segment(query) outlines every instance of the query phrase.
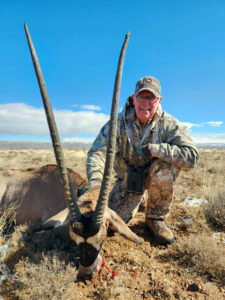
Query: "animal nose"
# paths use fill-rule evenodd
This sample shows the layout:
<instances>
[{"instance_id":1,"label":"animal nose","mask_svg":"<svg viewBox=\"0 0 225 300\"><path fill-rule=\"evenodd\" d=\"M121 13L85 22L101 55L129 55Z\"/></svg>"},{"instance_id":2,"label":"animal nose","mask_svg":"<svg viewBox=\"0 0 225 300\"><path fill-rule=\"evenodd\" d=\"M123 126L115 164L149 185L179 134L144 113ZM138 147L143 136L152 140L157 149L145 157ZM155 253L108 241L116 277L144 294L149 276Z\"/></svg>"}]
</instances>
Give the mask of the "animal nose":
<instances>
[{"instance_id":1,"label":"animal nose","mask_svg":"<svg viewBox=\"0 0 225 300\"><path fill-rule=\"evenodd\" d=\"M83 274L78 274L77 279L77 281L80 281L91 280L91 279L93 275L92 273L88 274L83 275L85 274L81 275Z\"/></svg>"}]
</instances>

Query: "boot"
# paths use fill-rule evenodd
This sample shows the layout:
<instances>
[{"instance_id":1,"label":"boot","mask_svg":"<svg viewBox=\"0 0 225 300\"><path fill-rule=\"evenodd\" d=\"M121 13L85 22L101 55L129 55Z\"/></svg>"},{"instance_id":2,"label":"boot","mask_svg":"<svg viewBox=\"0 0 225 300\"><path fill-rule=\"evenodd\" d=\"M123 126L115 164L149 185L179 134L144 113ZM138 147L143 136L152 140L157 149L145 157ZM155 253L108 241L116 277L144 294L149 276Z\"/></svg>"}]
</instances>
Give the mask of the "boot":
<instances>
[{"instance_id":1,"label":"boot","mask_svg":"<svg viewBox=\"0 0 225 300\"><path fill-rule=\"evenodd\" d=\"M166 225L162 219L155 219L147 218L146 221L147 228L153 233L156 240L160 243L164 245L173 243L175 238L174 235L171 230L168 229Z\"/></svg>"}]
</instances>

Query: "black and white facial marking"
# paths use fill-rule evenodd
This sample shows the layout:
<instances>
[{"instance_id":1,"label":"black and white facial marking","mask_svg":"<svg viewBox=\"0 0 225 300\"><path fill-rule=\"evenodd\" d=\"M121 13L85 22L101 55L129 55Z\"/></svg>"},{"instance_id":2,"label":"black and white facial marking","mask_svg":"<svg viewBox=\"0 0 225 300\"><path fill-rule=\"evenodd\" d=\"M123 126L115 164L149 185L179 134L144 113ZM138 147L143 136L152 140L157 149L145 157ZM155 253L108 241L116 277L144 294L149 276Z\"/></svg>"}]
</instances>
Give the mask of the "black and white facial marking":
<instances>
[{"instance_id":1,"label":"black and white facial marking","mask_svg":"<svg viewBox=\"0 0 225 300\"><path fill-rule=\"evenodd\" d=\"M80 253L80 257L78 275L80 277L91 277L95 271L99 264L98 257L99 257L99 253L101 249L104 238L105 239L107 232L106 226L102 225L98 228L91 223L91 218L82 218L82 223L78 223L74 224L70 227L70 236L76 243L79 247Z\"/></svg>"}]
</instances>

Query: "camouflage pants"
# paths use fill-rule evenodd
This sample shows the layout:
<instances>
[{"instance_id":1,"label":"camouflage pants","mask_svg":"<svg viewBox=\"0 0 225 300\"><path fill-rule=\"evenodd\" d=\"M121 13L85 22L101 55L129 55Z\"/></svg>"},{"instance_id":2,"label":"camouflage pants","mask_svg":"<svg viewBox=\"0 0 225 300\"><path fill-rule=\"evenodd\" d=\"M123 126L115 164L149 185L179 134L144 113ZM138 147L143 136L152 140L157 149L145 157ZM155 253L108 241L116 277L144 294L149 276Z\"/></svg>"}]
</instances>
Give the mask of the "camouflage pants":
<instances>
[{"instance_id":1,"label":"camouflage pants","mask_svg":"<svg viewBox=\"0 0 225 300\"><path fill-rule=\"evenodd\" d=\"M157 159L150 166L145 169L144 174L144 193L142 194L131 193L127 191L127 179L125 178L124 180L118 179L115 184L110 195L108 204L110 208L117 212L120 216L126 223L130 221L134 216L138 210L141 203L147 201L145 212L147 218L156 218L163 219L169 214L171 207L173 196L173 189L175 181L179 173L179 169L172 165Z\"/></svg>"}]
</instances>

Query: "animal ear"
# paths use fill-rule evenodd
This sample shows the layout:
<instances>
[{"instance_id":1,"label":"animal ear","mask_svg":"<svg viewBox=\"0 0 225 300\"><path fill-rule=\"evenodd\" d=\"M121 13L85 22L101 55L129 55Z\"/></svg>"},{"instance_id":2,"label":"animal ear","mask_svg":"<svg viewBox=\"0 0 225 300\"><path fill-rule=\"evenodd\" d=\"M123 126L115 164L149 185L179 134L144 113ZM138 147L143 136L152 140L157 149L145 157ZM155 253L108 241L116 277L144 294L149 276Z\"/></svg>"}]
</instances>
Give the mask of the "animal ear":
<instances>
[{"instance_id":1,"label":"animal ear","mask_svg":"<svg viewBox=\"0 0 225 300\"><path fill-rule=\"evenodd\" d=\"M69 214L69 209L67 208L50 218L46 221L39 227L34 231L37 231L48 230L59 227L60 226L67 225L67 223L69 224L70 215Z\"/></svg>"},{"instance_id":2,"label":"animal ear","mask_svg":"<svg viewBox=\"0 0 225 300\"><path fill-rule=\"evenodd\" d=\"M141 244L142 242L140 238L133 232L132 232L126 224L117 213L109 208L107 208L106 216L109 222L109 226L114 232L118 232L120 235L129 240L137 244Z\"/></svg>"}]
</instances>

